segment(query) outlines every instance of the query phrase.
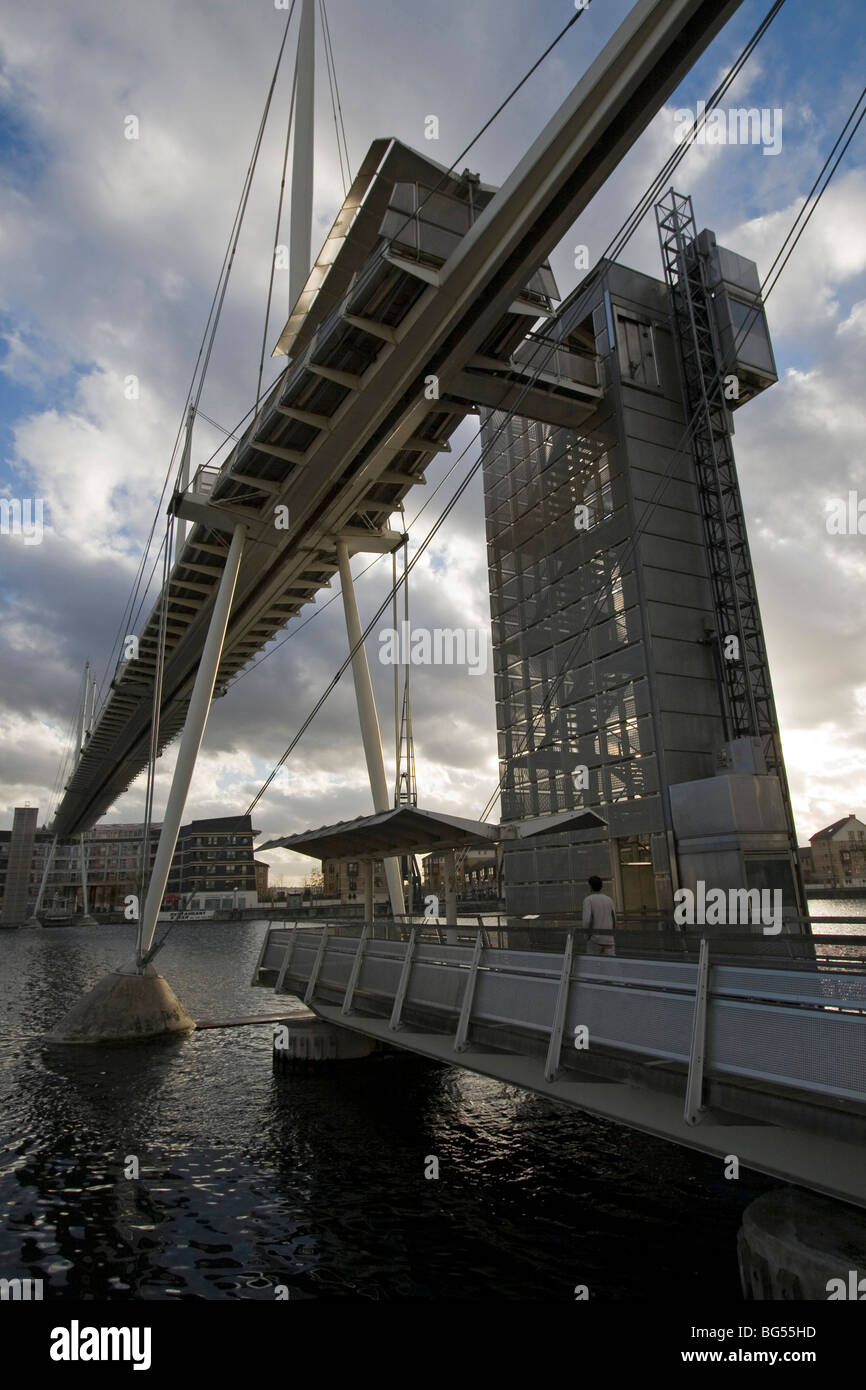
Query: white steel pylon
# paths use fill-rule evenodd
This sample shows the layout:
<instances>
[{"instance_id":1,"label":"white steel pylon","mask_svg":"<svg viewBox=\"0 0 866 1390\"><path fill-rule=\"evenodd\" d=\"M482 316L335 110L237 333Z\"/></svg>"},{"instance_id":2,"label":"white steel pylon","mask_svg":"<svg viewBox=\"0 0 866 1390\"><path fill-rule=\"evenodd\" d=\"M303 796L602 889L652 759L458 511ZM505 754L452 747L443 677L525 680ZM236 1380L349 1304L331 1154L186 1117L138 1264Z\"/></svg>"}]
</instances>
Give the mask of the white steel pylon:
<instances>
[{"instance_id":1,"label":"white steel pylon","mask_svg":"<svg viewBox=\"0 0 866 1390\"><path fill-rule=\"evenodd\" d=\"M336 545L339 568L343 606L352 661L353 678L362 737L375 812L380 813L391 810L379 724L350 567L350 549L367 552L381 552L393 549L403 538L393 533L380 536L371 533L370 537L349 543L338 536ZM405 910L400 861L393 857L384 859L384 868L393 917L401 917ZM368 872L372 878L372 864Z\"/></svg>"},{"instance_id":2,"label":"white steel pylon","mask_svg":"<svg viewBox=\"0 0 866 1390\"><path fill-rule=\"evenodd\" d=\"M293 125L293 156L291 187L289 255L289 313L293 309L309 275L311 263L312 214L314 162L315 78L315 0L303 0L296 63L296 86Z\"/></svg>"}]
</instances>

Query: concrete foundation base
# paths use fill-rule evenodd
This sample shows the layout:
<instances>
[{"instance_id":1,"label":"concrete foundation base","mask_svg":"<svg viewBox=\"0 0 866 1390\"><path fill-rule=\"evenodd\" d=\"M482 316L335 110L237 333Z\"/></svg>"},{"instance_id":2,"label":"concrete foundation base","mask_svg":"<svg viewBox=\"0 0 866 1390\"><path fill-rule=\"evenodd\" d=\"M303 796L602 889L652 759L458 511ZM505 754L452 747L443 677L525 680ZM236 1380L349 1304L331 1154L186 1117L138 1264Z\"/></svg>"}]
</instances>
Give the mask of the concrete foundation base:
<instances>
[{"instance_id":1,"label":"concrete foundation base","mask_svg":"<svg viewBox=\"0 0 866 1390\"><path fill-rule=\"evenodd\" d=\"M44 1041L50 1044L91 1044L145 1041L190 1032L196 1027L165 980L149 965L144 972L116 972L104 978L80 1000Z\"/></svg>"},{"instance_id":2,"label":"concrete foundation base","mask_svg":"<svg viewBox=\"0 0 866 1390\"><path fill-rule=\"evenodd\" d=\"M347 1029L336 1027L312 1016L289 1020L282 1024L275 1025L273 1049L273 1066L275 1071L293 1070L313 1064L359 1060L381 1050L379 1043Z\"/></svg>"},{"instance_id":3,"label":"concrete foundation base","mask_svg":"<svg viewBox=\"0 0 866 1390\"><path fill-rule=\"evenodd\" d=\"M800 1189L783 1188L758 1198L745 1210L737 1244L742 1288L745 1299L766 1300L866 1300L866 1212Z\"/></svg>"}]
</instances>

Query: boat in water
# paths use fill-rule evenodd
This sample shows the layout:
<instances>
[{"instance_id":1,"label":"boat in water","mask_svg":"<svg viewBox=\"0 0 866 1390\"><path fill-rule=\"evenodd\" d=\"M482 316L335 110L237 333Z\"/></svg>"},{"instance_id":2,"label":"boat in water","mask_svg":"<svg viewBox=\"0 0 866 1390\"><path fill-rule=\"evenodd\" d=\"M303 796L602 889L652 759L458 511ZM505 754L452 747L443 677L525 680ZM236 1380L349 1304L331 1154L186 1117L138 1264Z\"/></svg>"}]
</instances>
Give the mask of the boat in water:
<instances>
[{"instance_id":1,"label":"boat in water","mask_svg":"<svg viewBox=\"0 0 866 1390\"><path fill-rule=\"evenodd\" d=\"M213 920L215 914L213 910L200 910L180 909L168 911L164 910L159 912L157 920L161 923Z\"/></svg>"}]
</instances>

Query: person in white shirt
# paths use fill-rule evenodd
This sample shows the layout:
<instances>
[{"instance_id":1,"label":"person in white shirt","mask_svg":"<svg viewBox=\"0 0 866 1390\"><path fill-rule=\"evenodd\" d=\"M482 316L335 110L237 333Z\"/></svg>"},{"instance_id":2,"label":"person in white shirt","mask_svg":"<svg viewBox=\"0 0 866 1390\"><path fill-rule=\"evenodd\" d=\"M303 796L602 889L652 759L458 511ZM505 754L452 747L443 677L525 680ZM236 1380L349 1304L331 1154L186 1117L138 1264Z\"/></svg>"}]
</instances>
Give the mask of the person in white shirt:
<instances>
[{"instance_id":1,"label":"person in white shirt","mask_svg":"<svg viewBox=\"0 0 866 1390\"><path fill-rule=\"evenodd\" d=\"M591 876L587 882L592 891L584 898L582 916L583 926L589 928L589 935L587 943L587 954L613 956L614 952L614 938L613 933L616 926L616 911L614 901L602 891L602 879L597 876Z\"/></svg>"}]
</instances>

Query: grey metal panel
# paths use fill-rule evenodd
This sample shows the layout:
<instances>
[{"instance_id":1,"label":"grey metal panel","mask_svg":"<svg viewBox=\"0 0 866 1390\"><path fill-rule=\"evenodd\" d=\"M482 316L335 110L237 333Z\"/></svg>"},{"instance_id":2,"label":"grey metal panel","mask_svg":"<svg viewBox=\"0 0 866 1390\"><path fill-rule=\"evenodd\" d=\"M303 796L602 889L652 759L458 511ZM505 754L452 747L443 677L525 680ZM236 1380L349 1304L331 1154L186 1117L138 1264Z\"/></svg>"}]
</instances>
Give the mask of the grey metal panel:
<instances>
[{"instance_id":1,"label":"grey metal panel","mask_svg":"<svg viewBox=\"0 0 866 1390\"><path fill-rule=\"evenodd\" d=\"M608 985L580 981L573 985L567 1013L567 1031L572 1033L579 1024L589 1029L589 1052L594 1044L670 1060L683 1061L688 1060L694 1004L694 995L674 995L634 988L627 991L614 990Z\"/></svg>"},{"instance_id":2,"label":"grey metal panel","mask_svg":"<svg viewBox=\"0 0 866 1390\"><path fill-rule=\"evenodd\" d=\"M436 942L426 942L422 940L417 944L415 952L415 959L417 963L430 962L443 962L450 965L469 965L472 960L474 947L470 946L458 946L443 944Z\"/></svg>"},{"instance_id":3,"label":"grey metal panel","mask_svg":"<svg viewBox=\"0 0 866 1390\"><path fill-rule=\"evenodd\" d=\"M724 966L711 970L707 1043L707 1074L745 1077L808 1094L866 1102L866 975ZM697 970L693 963L581 957L572 965L566 1034L582 1024L589 1029L590 1045L686 1063L689 1053ZM478 973L472 1018L514 1028L516 1042L521 1032L550 1033L563 957L556 953L487 950ZM472 951L426 943L412 966L407 999L412 1004L444 1011L457 1021ZM404 942L372 941L362 968L359 990L388 1002L398 989L407 947ZM343 989L354 958L355 938L332 937L327 943L318 984ZM308 979L317 956L322 933L299 933L289 979ZM273 932L275 953L290 934Z\"/></svg>"},{"instance_id":4,"label":"grey metal panel","mask_svg":"<svg viewBox=\"0 0 866 1390\"><path fill-rule=\"evenodd\" d=\"M697 543L673 538L663 538L641 534L638 543L643 565L647 567L653 566L665 570L702 577L705 573L705 558L703 546Z\"/></svg>"},{"instance_id":5,"label":"grey metal panel","mask_svg":"<svg viewBox=\"0 0 866 1390\"><path fill-rule=\"evenodd\" d=\"M278 968L288 941L288 934L278 936L272 932L267 941L267 946L259 965L259 969L273 970Z\"/></svg>"},{"instance_id":6,"label":"grey metal panel","mask_svg":"<svg viewBox=\"0 0 866 1390\"><path fill-rule=\"evenodd\" d=\"M736 994L753 999L759 998L772 999L787 998L793 1001L821 1006L832 1004L841 1007L866 1009L866 977L849 974L838 974L826 971L812 973L803 971L787 972L732 966L718 966L713 972L711 984L713 994L730 996Z\"/></svg>"},{"instance_id":7,"label":"grey metal panel","mask_svg":"<svg viewBox=\"0 0 866 1390\"><path fill-rule=\"evenodd\" d=\"M676 604L680 595L683 604L693 608L702 608L709 613L711 609L711 595L708 582L704 574L675 573L655 567L646 567L643 572L643 578L647 599L672 604Z\"/></svg>"},{"instance_id":8,"label":"grey metal panel","mask_svg":"<svg viewBox=\"0 0 866 1390\"><path fill-rule=\"evenodd\" d=\"M468 974L468 966L463 970L451 969L443 970L435 965L418 960L413 962L405 1003L452 1011L456 1016L461 1004Z\"/></svg>"},{"instance_id":9,"label":"grey metal panel","mask_svg":"<svg viewBox=\"0 0 866 1390\"><path fill-rule=\"evenodd\" d=\"M574 979L589 982L601 980L611 985L636 985L643 988L650 986L663 990L683 992L693 996L696 987L697 965L689 962L651 961L596 957L578 958L572 972Z\"/></svg>"},{"instance_id":10,"label":"grey metal panel","mask_svg":"<svg viewBox=\"0 0 866 1390\"><path fill-rule=\"evenodd\" d=\"M532 976L518 976L503 972L486 972L479 972L473 1009L473 1018L478 1021L502 1024L514 1024L518 1019L520 1028L543 1033L548 1033L552 1024L558 986L558 972L547 978Z\"/></svg>"},{"instance_id":11,"label":"grey metal panel","mask_svg":"<svg viewBox=\"0 0 866 1390\"><path fill-rule=\"evenodd\" d=\"M860 1101L866 1100L866 1029L860 1017L824 1010L819 1012L755 1004L711 1001L708 1022L708 1067L714 1071L761 1080L786 1087Z\"/></svg>"}]
</instances>

